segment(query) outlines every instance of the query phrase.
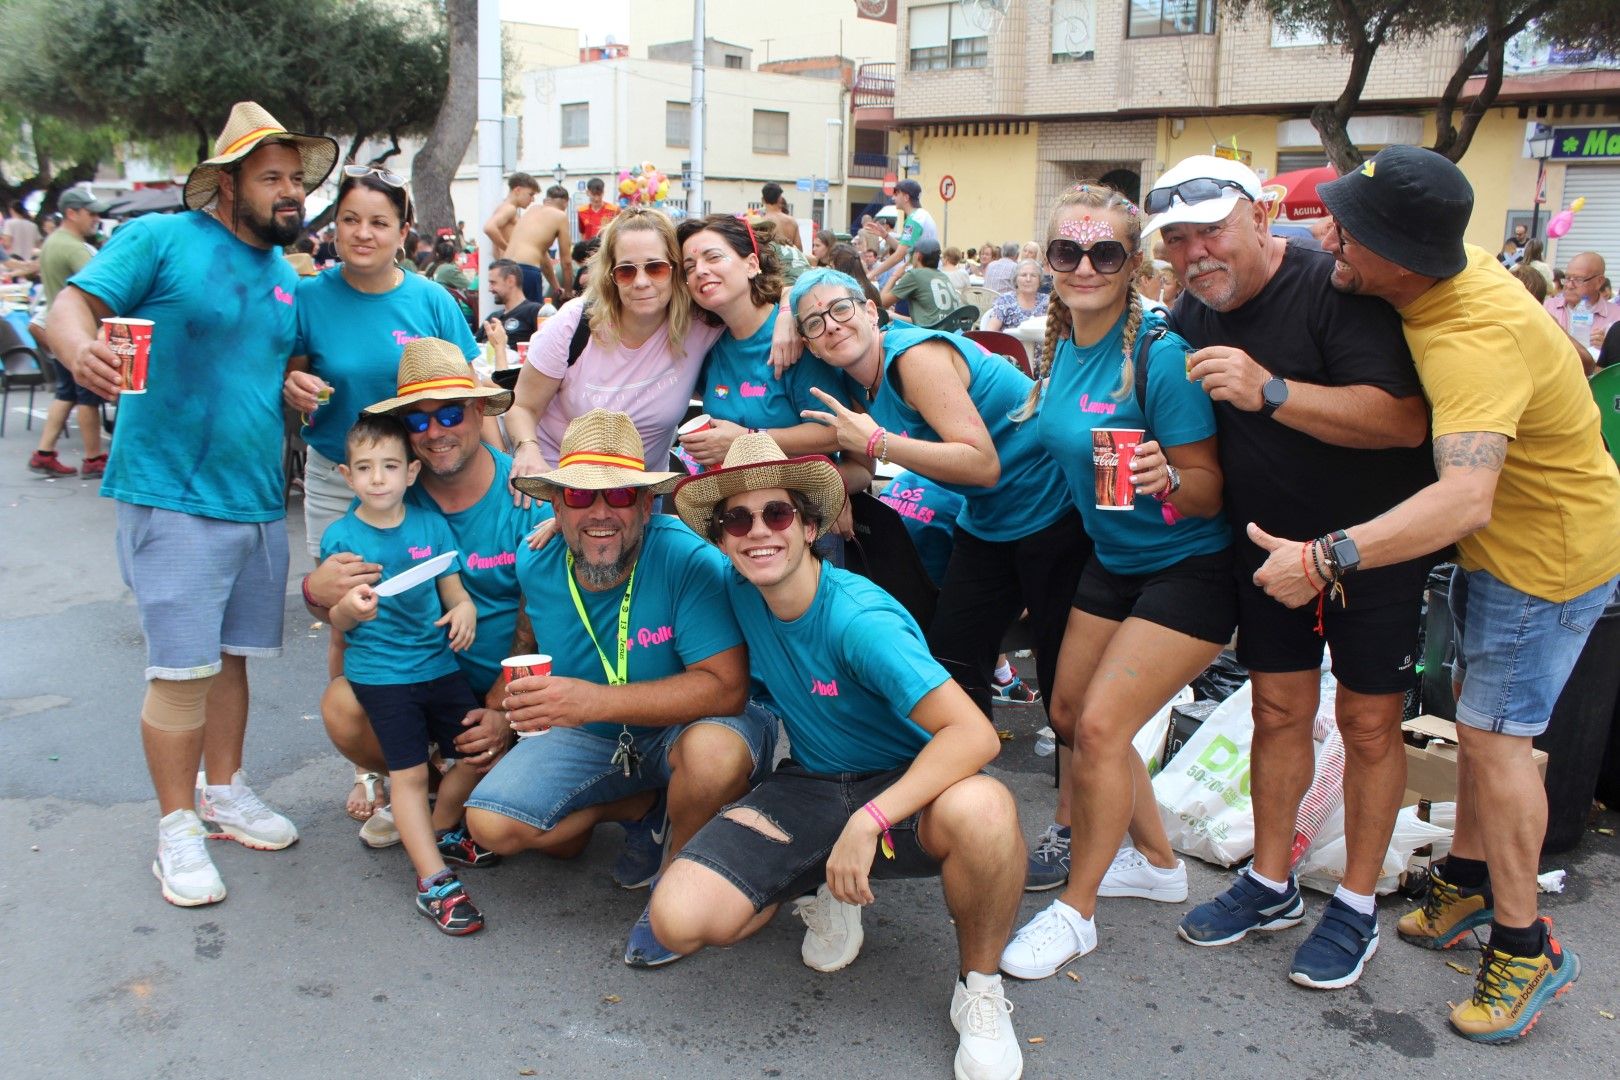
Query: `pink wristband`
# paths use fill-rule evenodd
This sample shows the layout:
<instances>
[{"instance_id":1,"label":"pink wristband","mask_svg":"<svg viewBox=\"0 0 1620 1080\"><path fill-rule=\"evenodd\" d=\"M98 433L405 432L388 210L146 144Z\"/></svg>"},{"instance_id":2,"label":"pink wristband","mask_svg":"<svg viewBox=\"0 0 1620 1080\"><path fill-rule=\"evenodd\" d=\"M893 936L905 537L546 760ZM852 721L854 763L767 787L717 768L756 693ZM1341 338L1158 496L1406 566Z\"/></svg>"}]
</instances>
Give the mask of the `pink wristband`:
<instances>
[{"instance_id":1,"label":"pink wristband","mask_svg":"<svg viewBox=\"0 0 1620 1080\"><path fill-rule=\"evenodd\" d=\"M878 824L881 831L880 849L886 858L892 860L896 857L891 832L891 824L875 802L870 801L862 807Z\"/></svg>"},{"instance_id":2,"label":"pink wristband","mask_svg":"<svg viewBox=\"0 0 1620 1080\"><path fill-rule=\"evenodd\" d=\"M885 428L877 427L870 437L866 446L866 457L875 459L880 442L886 434Z\"/></svg>"}]
</instances>

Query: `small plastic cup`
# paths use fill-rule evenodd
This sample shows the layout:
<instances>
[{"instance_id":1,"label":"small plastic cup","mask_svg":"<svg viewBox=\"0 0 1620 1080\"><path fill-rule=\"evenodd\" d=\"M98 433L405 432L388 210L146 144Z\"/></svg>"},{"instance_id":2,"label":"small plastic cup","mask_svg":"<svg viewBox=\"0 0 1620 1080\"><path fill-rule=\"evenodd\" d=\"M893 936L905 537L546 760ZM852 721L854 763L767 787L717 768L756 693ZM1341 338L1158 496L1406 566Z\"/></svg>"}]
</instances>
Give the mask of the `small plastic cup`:
<instances>
[{"instance_id":1,"label":"small plastic cup","mask_svg":"<svg viewBox=\"0 0 1620 1080\"><path fill-rule=\"evenodd\" d=\"M551 674L552 657L544 654L523 654L502 659L504 683L509 686L514 679ZM514 729L514 734L519 738L525 738L546 733L547 728L537 731L518 731Z\"/></svg>"},{"instance_id":2,"label":"small plastic cup","mask_svg":"<svg viewBox=\"0 0 1620 1080\"><path fill-rule=\"evenodd\" d=\"M109 317L101 321L101 339L106 342L121 362L120 385L121 394L141 394L147 391L149 357L154 324L152 320L135 318Z\"/></svg>"},{"instance_id":3,"label":"small plastic cup","mask_svg":"<svg viewBox=\"0 0 1620 1080\"><path fill-rule=\"evenodd\" d=\"M1132 483L1131 464L1137 447L1145 437L1144 429L1099 427L1092 429L1093 455L1096 509L1112 511L1128 511L1134 508L1135 489Z\"/></svg>"}]
</instances>

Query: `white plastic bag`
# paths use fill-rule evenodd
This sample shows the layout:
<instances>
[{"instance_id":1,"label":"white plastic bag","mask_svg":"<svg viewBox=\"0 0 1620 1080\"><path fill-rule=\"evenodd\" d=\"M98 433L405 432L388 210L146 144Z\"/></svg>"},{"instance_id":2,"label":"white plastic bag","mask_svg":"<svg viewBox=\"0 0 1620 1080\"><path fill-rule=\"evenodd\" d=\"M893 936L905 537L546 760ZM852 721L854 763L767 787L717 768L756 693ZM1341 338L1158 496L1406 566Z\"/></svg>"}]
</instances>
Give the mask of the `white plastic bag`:
<instances>
[{"instance_id":1,"label":"white plastic bag","mask_svg":"<svg viewBox=\"0 0 1620 1080\"><path fill-rule=\"evenodd\" d=\"M1195 698L1190 686L1184 687L1145 724L1132 739L1133 746L1146 765L1149 776L1155 776L1161 768L1171 722L1171 711L1175 706L1191 702Z\"/></svg>"},{"instance_id":2,"label":"white plastic bag","mask_svg":"<svg viewBox=\"0 0 1620 1080\"><path fill-rule=\"evenodd\" d=\"M1219 705L1153 781L1156 800L1173 849L1218 865L1231 866L1253 852L1254 830L1250 792L1250 752L1253 732L1251 684L1247 682Z\"/></svg>"},{"instance_id":3,"label":"white plastic bag","mask_svg":"<svg viewBox=\"0 0 1620 1080\"><path fill-rule=\"evenodd\" d=\"M1382 863L1376 892L1382 896L1396 890L1402 874L1406 872L1416 849L1431 844L1449 846L1452 830L1444 825L1418 819L1415 806L1401 808L1397 818L1390 843ZM1335 891L1342 880L1345 869L1346 851L1343 808L1342 803L1321 827L1312 846L1296 869L1299 885L1327 893Z\"/></svg>"}]
</instances>

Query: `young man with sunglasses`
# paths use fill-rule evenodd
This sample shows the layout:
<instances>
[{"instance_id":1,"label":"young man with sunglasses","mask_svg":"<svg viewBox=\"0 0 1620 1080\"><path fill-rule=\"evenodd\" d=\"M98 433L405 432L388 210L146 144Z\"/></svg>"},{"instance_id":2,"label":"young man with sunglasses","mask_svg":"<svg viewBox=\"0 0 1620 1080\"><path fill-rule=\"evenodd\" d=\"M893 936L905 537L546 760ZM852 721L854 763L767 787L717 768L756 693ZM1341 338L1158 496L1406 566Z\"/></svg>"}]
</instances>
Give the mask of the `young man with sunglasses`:
<instances>
[{"instance_id":1,"label":"young man with sunglasses","mask_svg":"<svg viewBox=\"0 0 1620 1080\"><path fill-rule=\"evenodd\" d=\"M725 805L743 794L772 768L776 718L748 701L748 654L724 597L725 563L718 553L671 517L651 515L652 498L671 489L678 473L647 471L641 439L627 414L595 409L569 423L556 470L513 480L521 493L551 501L563 542L519 551L517 571L530 620L539 630L538 648L550 657L550 674L512 679L501 709L521 739L478 786L468 803L467 824L477 843L504 855L531 850L566 859L582 853L598 823L619 822L627 835L612 878L627 890L652 884L665 861L665 845L674 853ZM652 968L679 959L654 936L645 909L631 931L624 962Z\"/></svg>"},{"instance_id":2,"label":"young man with sunglasses","mask_svg":"<svg viewBox=\"0 0 1620 1080\"><path fill-rule=\"evenodd\" d=\"M1336 224L1328 239L1335 288L1394 304L1433 411L1433 454L1439 478L1376 518L1341 517L1326 533L1254 534L1270 553L1255 580L1290 608L1309 604L1324 577L1353 591L1365 572L1455 542L1458 558L1448 594L1457 642L1458 803L1454 843L1446 860L1431 867L1428 901L1397 924L1401 938L1432 950L1456 946L1478 927L1490 926L1472 996L1449 1012L1452 1029L1470 1040L1500 1044L1528 1033L1543 1009L1577 980L1581 962L1552 936L1550 920L1538 916L1536 874L1546 826L1546 794L1531 757L1532 739L1545 731L1564 686L1620 581L1620 473L1602 445L1599 414L1564 333L1488 251L1462 242L1473 207L1473 189L1455 163L1427 149L1395 145L1317 191ZM1322 559L1327 572L1312 579L1298 563Z\"/></svg>"},{"instance_id":3,"label":"young man with sunglasses","mask_svg":"<svg viewBox=\"0 0 1620 1080\"><path fill-rule=\"evenodd\" d=\"M836 519L846 498L841 476L825 456L786 457L767 433L753 433L735 439L720 469L681 481L673 498L683 522L708 536L730 560L724 595L748 642L752 675L764 686L792 741L792 758L698 833L670 866L652 902L652 920L659 937L684 956L706 946L729 946L761 930L788 899L807 926L800 954L807 966L830 973L855 961L864 940L859 909L875 900L871 879L940 877L956 927L960 964L948 1015L959 1033L954 1075L971 1080L1019 1077L1023 1062L996 964L1017 910L1025 874L1015 802L1001 783L979 773L1000 751L990 722L932 656L917 624L893 598L865 579L822 563L811 547Z\"/></svg>"},{"instance_id":4,"label":"young man with sunglasses","mask_svg":"<svg viewBox=\"0 0 1620 1080\"><path fill-rule=\"evenodd\" d=\"M528 209L511 228L504 257L517 263L523 268L525 297L538 302L549 294L559 303L567 299L572 278L571 257L571 239L568 214L571 198L566 188L556 184L546 191L542 204ZM549 251L555 246L559 252L555 261Z\"/></svg>"},{"instance_id":5,"label":"young man with sunglasses","mask_svg":"<svg viewBox=\"0 0 1620 1080\"><path fill-rule=\"evenodd\" d=\"M1252 930L1278 930L1301 923L1305 908L1291 870L1297 808L1313 777L1313 722L1317 712L1324 642L1330 646L1337 683L1336 718L1345 743L1346 872L1316 928L1295 952L1288 976L1298 985L1329 990L1354 984L1378 946L1374 891L1404 789L1405 759L1400 733L1405 691L1413 685L1422 586L1434 558L1427 549L1321 596L1321 605L1291 611L1267 597L1252 579L1268 554L1245 529L1290 536L1323 536L1340 522L1377 516L1431 480L1424 399L1394 311L1377 300L1347 296L1332 289L1332 257L1270 235L1262 183L1247 165L1200 155L1173 166L1143 200L1173 268L1187 286L1171 317L1190 345L1188 378L1198 380L1215 404L1225 503L1235 543L1238 598L1238 658L1251 672L1254 694L1253 792L1256 838L1254 862L1224 894L1188 913L1177 932L1202 947L1234 943Z\"/></svg>"}]
</instances>

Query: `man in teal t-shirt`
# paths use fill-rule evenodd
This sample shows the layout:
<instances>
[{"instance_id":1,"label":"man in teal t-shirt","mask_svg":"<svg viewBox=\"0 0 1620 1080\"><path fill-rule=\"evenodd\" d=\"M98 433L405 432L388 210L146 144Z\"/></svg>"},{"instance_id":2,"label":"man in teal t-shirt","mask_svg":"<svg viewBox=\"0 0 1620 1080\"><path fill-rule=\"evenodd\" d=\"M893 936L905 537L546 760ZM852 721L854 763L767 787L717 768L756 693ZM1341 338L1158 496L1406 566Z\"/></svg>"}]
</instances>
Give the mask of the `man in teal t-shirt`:
<instances>
[{"instance_id":1,"label":"man in teal t-shirt","mask_svg":"<svg viewBox=\"0 0 1620 1080\"><path fill-rule=\"evenodd\" d=\"M793 758L699 832L671 865L653 899L652 920L657 936L679 954L736 942L764 927L782 901L792 899L808 927L800 955L814 969L833 972L853 961L863 940L859 906L874 902L869 878L941 876L958 931L961 962L949 1014L960 1035L955 1075L1015 1079L1023 1064L998 972L999 955L1015 917L1026 871L1011 793L979 771L999 753L999 739L986 717L930 654L919 627L897 602L868 580L821 563L811 546L835 521L845 499L843 480L825 456L786 458L768 434L749 433L734 440L721 469L681 481L673 498L683 522L710 537L731 560L726 592L749 648L751 673L764 685L789 734Z\"/></svg>"}]
</instances>

